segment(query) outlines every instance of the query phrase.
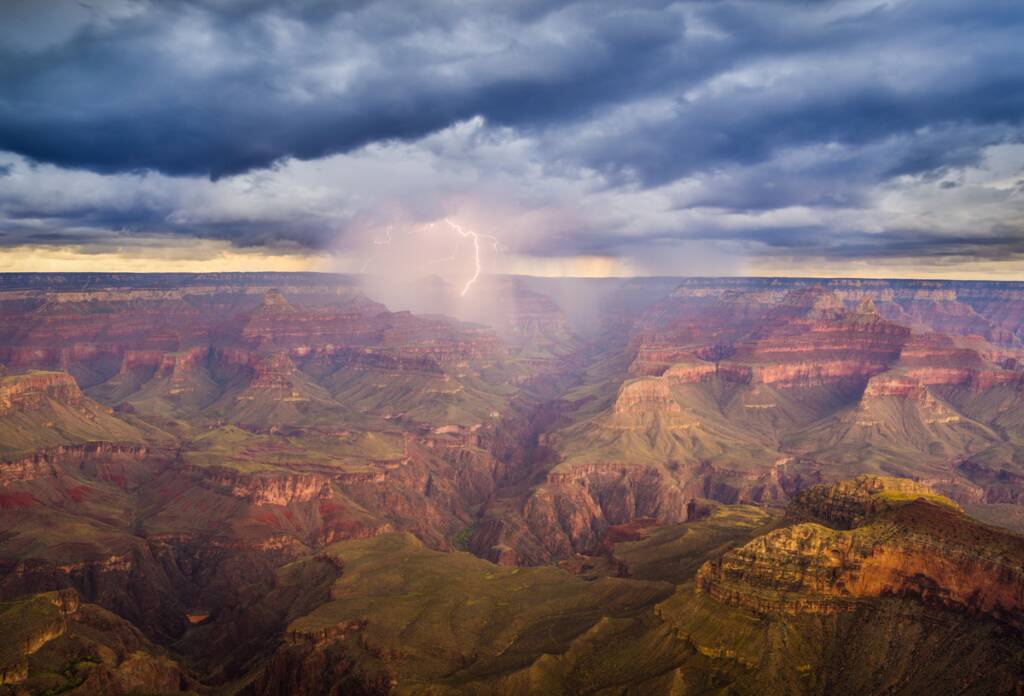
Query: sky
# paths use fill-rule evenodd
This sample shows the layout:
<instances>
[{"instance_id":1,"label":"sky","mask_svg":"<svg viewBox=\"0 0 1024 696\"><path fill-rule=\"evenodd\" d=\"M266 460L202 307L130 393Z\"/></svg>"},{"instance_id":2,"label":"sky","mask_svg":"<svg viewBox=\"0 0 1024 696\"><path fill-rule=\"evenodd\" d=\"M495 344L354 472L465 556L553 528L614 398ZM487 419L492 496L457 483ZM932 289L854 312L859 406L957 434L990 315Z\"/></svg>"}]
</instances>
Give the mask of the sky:
<instances>
[{"instance_id":1,"label":"sky","mask_svg":"<svg viewBox=\"0 0 1024 696\"><path fill-rule=\"evenodd\" d=\"M446 275L461 286L479 271L547 275L770 275L1024 279L1024 4L1018 0L691 0L444 2L440 0L295 0L286 3L263 0L4 0L0 5L0 271L304 270Z\"/></svg>"}]
</instances>

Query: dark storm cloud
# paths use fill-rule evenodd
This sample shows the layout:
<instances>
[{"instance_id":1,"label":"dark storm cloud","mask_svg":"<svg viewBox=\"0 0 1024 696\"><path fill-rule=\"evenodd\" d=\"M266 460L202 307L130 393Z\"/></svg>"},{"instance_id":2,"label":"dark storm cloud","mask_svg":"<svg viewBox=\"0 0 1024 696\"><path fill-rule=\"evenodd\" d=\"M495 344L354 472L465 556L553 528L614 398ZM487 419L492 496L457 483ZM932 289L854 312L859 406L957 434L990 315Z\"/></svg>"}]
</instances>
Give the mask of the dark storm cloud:
<instances>
[{"instance_id":1,"label":"dark storm cloud","mask_svg":"<svg viewBox=\"0 0 1024 696\"><path fill-rule=\"evenodd\" d=\"M4 65L0 86L0 147L40 161L104 172L150 169L176 175L203 174L215 177L265 167L287 157L313 159L382 140L416 138L477 114L501 124L542 124L583 115L600 103L629 98L666 78L667 55L683 35L681 19L651 3L636 3L621 11L600 3L559 8L555 3L490 14L440 4L397 1L334 6L317 2L297 6L269 3L165 3L105 24L84 23L66 42L37 51L9 49L0 53ZM544 21L560 31L563 22L583 29L563 43L562 36L543 37ZM345 85L332 84L330 70L346 72L336 79Z\"/></svg>"},{"instance_id":2,"label":"dark storm cloud","mask_svg":"<svg viewBox=\"0 0 1024 696\"><path fill-rule=\"evenodd\" d=\"M1016 0L917 0L810 2L791 0L511 2L499 3L368 0L357 2L238 0L39 2L11 0L0 6L0 149L39 163L103 174L154 172L188 181L270 170L395 141L413 143L480 115L491 133L507 128L532 144L519 152L554 182L596 172L606 200L664 188L676 226L661 219L628 231L629 216L574 216L514 245L519 252L546 255L625 254L640 246L701 239L737 242L757 253L812 251L835 258L1017 254L1022 236L1021 211L1004 184L983 186L965 181L964 170L984 167L991 147L1024 142L1024 4ZM0 162L0 243L51 242L133 230L229 240L240 246L324 247L340 225L362 213L342 207L331 214L299 208L272 215L233 208L204 218L179 214L197 195L162 196L149 191L105 192L97 200L3 194L4 181L19 170ZM919 185L931 185L971 220L934 229L878 219L879 191L901 193ZM464 156L457 148L444 170L472 169L461 181L495 179L508 163ZM809 209L819 220L799 223L758 219L796 207ZM530 190L507 193L528 208L544 195ZM706 217L748 216L750 225Z\"/></svg>"},{"instance_id":3,"label":"dark storm cloud","mask_svg":"<svg viewBox=\"0 0 1024 696\"><path fill-rule=\"evenodd\" d=\"M761 240L771 246L796 251L803 250L812 245L818 246L822 257L835 260L873 258L896 258L939 259L951 257L968 257L978 260L1007 260L1007 256L1024 254L1024 240L1017 231L1007 230L1006 236L984 236L964 234L937 234L928 230L889 230L881 233L849 232L838 238L829 239L829 230L810 230L784 231L780 234L764 234Z\"/></svg>"},{"instance_id":4,"label":"dark storm cloud","mask_svg":"<svg viewBox=\"0 0 1024 696\"><path fill-rule=\"evenodd\" d=\"M661 3L530 3L488 13L478 5L402 2L329 3L213 2L156 3L104 22L89 17L65 42L35 50L17 43L1 52L0 147L38 160L106 172L152 169L172 174L226 175L266 166L287 157L311 159L381 140L418 137L479 113L496 123L540 128L582 118L599 108L661 94L679 99L671 122L633 129L588 144L581 156L604 166L630 166L653 184L724 162L758 162L780 147L809 142L863 143L938 123L1005 123L1018 125L1024 108L1024 74L1015 30L1024 24L1024 4L1000 2L964 3L929 2L881 6L838 20L809 20L807 3L695 3L690 9L725 35L712 41L689 31L679 11L666 10ZM814 62L846 53L853 68L887 50L916 49L915 40L940 41L950 36L976 53L926 66L917 85L878 84L878 74L852 80L842 65L795 91L758 87L706 98L683 97L684 91L724 70L764 58ZM368 51L341 90L309 76ZM894 164L893 174L933 169L946 160L933 150ZM291 31L304 46L288 46L278 33ZM108 3L96 2L94 13L101 18ZM34 2L39 13L52 10Z\"/></svg>"},{"instance_id":5,"label":"dark storm cloud","mask_svg":"<svg viewBox=\"0 0 1024 696\"><path fill-rule=\"evenodd\" d=\"M1024 238L1006 229L1006 238L936 233L926 230L889 230L870 233L858 230L846 230L840 235L827 227L819 225L799 226L768 226L755 229L735 229L709 228L695 233L681 233L675 230L664 230L650 233L638 239L624 234L602 233L587 235L585 241L572 245L573 253L607 255L634 245L657 245L666 246L685 241L728 241L746 244L745 253L752 255L816 255L835 260L875 257L940 257L962 255L981 255L987 258L997 258L1003 252L1024 252ZM567 247L567 239L555 235L529 250L539 255L557 255Z\"/></svg>"},{"instance_id":6,"label":"dark storm cloud","mask_svg":"<svg viewBox=\"0 0 1024 696\"><path fill-rule=\"evenodd\" d=\"M12 205L4 207L3 244L9 246L34 243L51 244L78 244L115 239L130 239L134 235L170 234L228 241L238 247L281 247L318 248L323 245L325 232L320 222L310 218L292 217L283 232L281 220L244 218L215 221L176 221L159 208L142 201L137 201L120 207L101 205L71 205L59 208Z\"/></svg>"},{"instance_id":7,"label":"dark storm cloud","mask_svg":"<svg viewBox=\"0 0 1024 696\"><path fill-rule=\"evenodd\" d=\"M747 243L746 253L750 255L771 256L815 256L835 261L866 259L940 259L954 257L997 261L1024 254L1024 238L1019 229L1002 229L995 234L941 233L924 229L894 229L872 232L857 230L845 230L840 234L824 226L813 225L800 227L769 227L753 230L712 232L685 236L689 240L730 240ZM657 238L662 241L681 239L677 235L667 234Z\"/></svg>"}]
</instances>

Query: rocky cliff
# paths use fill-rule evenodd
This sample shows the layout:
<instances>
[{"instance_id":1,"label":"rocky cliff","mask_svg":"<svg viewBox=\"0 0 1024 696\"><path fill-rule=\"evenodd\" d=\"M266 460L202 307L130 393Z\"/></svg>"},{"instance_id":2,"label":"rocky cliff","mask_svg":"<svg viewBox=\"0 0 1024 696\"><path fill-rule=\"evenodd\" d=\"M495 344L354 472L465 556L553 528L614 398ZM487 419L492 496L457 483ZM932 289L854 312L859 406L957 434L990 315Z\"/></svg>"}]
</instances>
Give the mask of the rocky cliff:
<instances>
[{"instance_id":1,"label":"rocky cliff","mask_svg":"<svg viewBox=\"0 0 1024 696\"><path fill-rule=\"evenodd\" d=\"M811 515L822 522L796 523L753 540L699 569L696 586L715 600L763 614L784 613L825 613L854 610L864 600L893 596L913 598L928 605L988 616L1018 627L1024 626L1024 538L983 525L967 517L952 503L923 486L892 478L864 477L851 481L813 488L799 495L790 511L795 515Z\"/></svg>"},{"instance_id":2,"label":"rocky cliff","mask_svg":"<svg viewBox=\"0 0 1024 696\"><path fill-rule=\"evenodd\" d=\"M885 639L913 654L942 657L920 627L936 621L1011 631L1021 624L1016 539L971 521L918 482L880 476L895 473L931 484L969 510L1001 511L1024 502L1024 353L1020 351L1023 291L1015 284L719 279L594 281L494 281L497 297L477 324L390 310L364 297L344 277L260 276L73 277L0 277L0 405L0 599L67 588L134 625L133 639L109 616L101 623L149 657L106 662L93 691L117 693L133 664L155 678L137 687L161 692L194 686L137 639L174 646L211 685L316 692L318 675L329 674L352 688L392 690L414 660L435 660L429 640L410 658L400 635L377 633L400 604L389 594L379 612L286 629L294 620L342 597L329 593L339 571L358 590L412 581L418 599L463 582L466 596L486 595L498 576L516 592L525 576L535 581L522 606L540 617L526 629L499 601L490 620L504 632L506 652L480 659L476 603L431 679L460 679L436 687L578 692L636 684L640 690L714 692L773 669L727 639L744 620L771 634L760 653L778 656L809 635L831 651L846 634L869 665L871 617L883 616ZM555 568L498 568L452 549L462 549L504 566L560 562L589 578L657 566L621 564L607 552L617 539L672 536L685 548L701 514L721 503L777 508L789 501L789 518L780 530L756 539L716 536L715 552L672 565L687 612L649 606L609 618L597 600L578 623L553 620L598 585L566 581ZM952 654L974 673L1001 661L969 654L972 643L1005 658L992 636L957 633ZM421 577L387 557L386 536L409 532L426 560ZM323 555L335 543L378 548L369 586L350 557ZM602 300L581 323L580 287ZM466 566L454 580L431 565L450 561ZM884 678L918 686L913 673L894 668ZM621 577L609 586L629 596L637 588ZM51 673L38 687L41 691L65 685ZM67 634L36 651L36 657L64 644ZM828 665L793 653L793 665ZM557 301L540 290L562 287Z\"/></svg>"},{"instance_id":3,"label":"rocky cliff","mask_svg":"<svg viewBox=\"0 0 1024 696\"><path fill-rule=\"evenodd\" d=\"M53 399L70 406L81 405L83 395L74 379L67 373L35 371L24 374L7 376L0 379L0 417L16 411L38 409L44 405L47 399Z\"/></svg>"}]
</instances>

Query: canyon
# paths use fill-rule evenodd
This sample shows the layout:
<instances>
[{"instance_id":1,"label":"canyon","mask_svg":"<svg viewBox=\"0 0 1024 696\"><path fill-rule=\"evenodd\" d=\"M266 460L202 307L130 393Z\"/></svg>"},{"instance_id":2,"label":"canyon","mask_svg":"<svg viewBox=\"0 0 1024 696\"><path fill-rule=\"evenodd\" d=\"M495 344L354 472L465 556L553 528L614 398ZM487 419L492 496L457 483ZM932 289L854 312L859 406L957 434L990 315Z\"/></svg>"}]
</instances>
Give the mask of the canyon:
<instances>
[{"instance_id":1,"label":"canyon","mask_svg":"<svg viewBox=\"0 0 1024 696\"><path fill-rule=\"evenodd\" d=\"M429 279L411 312L376 302L354 276L294 273L245 274L0 274L0 612L17 637L0 659L0 693L339 693L596 693L621 687L632 693L827 693L833 688L912 694L954 673L966 694L1024 689L1024 540L1024 318L1024 283L766 278L606 279L480 278L477 303L460 305L456 289ZM899 644L889 669L871 673L866 665L888 643ZM926 632L939 624L956 637L947 656ZM912 665L911 654L932 656L931 668Z\"/></svg>"}]
</instances>

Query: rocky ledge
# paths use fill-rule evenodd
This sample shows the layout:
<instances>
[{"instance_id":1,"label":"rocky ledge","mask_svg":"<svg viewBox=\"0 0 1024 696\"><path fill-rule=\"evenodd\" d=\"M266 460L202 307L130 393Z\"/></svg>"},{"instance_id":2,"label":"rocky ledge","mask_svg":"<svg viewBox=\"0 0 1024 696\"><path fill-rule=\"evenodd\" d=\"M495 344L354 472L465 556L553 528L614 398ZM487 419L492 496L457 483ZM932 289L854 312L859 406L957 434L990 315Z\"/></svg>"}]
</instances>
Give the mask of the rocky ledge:
<instances>
[{"instance_id":1,"label":"rocky ledge","mask_svg":"<svg viewBox=\"0 0 1024 696\"><path fill-rule=\"evenodd\" d=\"M0 416L19 410L31 410L39 408L49 398L68 404L80 404L84 397L73 377L63 372L32 371L28 373L7 376L0 378Z\"/></svg>"},{"instance_id":2,"label":"rocky ledge","mask_svg":"<svg viewBox=\"0 0 1024 696\"><path fill-rule=\"evenodd\" d=\"M816 486L798 495L789 512L797 518L813 517L817 522L798 522L758 538L700 567L696 587L718 601L762 614L833 613L855 609L861 602L880 597L908 597L930 605L987 616L1024 629L1024 537L984 525L964 515L956 505L918 483L885 477L865 476L827 486Z\"/></svg>"},{"instance_id":3,"label":"rocky ledge","mask_svg":"<svg viewBox=\"0 0 1024 696\"><path fill-rule=\"evenodd\" d=\"M938 494L928 486L910 479L873 475L862 475L855 478L829 484L812 486L796 494L788 510L790 515L798 518L807 518L837 529L848 529L857 526L878 513L898 506L912 500L923 499L959 510L959 506Z\"/></svg>"}]
</instances>

